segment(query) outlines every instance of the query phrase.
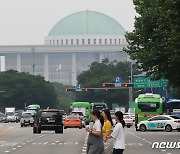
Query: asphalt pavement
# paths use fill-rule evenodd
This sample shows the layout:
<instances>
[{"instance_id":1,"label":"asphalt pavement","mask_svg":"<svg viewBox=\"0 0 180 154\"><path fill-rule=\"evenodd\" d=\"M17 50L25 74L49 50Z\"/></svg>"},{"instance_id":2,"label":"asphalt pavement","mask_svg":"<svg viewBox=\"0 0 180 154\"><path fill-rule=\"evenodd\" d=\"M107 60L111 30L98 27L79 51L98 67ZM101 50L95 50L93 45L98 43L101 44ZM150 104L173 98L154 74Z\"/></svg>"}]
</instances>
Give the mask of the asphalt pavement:
<instances>
[{"instance_id":1,"label":"asphalt pavement","mask_svg":"<svg viewBox=\"0 0 180 154\"><path fill-rule=\"evenodd\" d=\"M65 129L63 134L57 134L53 131L44 131L40 134L32 134L32 127L25 127L21 128L19 123L0 123L0 154L10 153L11 154L86 154L86 148L88 133L86 133L84 129L73 128ZM175 131L171 132L159 131L148 131L144 132L136 131L134 127L129 128L125 128L126 136L126 148L123 154L180 154L180 147L172 149L164 148L152 149L152 144L155 142L180 142L180 132ZM112 151L112 140L109 140L105 145L106 154L110 154Z\"/></svg>"}]
</instances>

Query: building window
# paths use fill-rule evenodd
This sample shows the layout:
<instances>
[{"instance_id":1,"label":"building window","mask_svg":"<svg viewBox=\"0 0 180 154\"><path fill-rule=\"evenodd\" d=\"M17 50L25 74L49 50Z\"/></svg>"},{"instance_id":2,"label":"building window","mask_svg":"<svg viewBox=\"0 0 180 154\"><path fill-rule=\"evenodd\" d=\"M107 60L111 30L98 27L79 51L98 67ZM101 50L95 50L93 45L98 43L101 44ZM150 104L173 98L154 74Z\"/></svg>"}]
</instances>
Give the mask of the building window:
<instances>
[{"instance_id":1,"label":"building window","mask_svg":"<svg viewBox=\"0 0 180 154\"><path fill-rule=\"evenodd\" d=\"M99 44L102 44L102 40L100 38L99 40Z\"/></svg>"},{"instance_id":2,"label":"building window","mask_svg":"<svg viewBox=\"0 0 180 154\"><path fill-rule=\"evenodd\" d=\"M107 44L107 39L105 39L105 44Z\"/></svg>"},{"instance_id":3,"label":"building window","mask_svg":"<svg viewBox=\"0 0 180 154\"><path fill-rule=\"evenodd\" d=\"M116 38L114 41L114 44L116 44Z\"/></svg>"},{"instance_id":4,"label":"building window","mask_svg":"<svg viewBox=\"0 0 180 154\"><path fill-rule=\"evenodd\" d=\"M59 40L57 40L57 45L59 45Z\"/></svg>"},{"instance_id":5,"label":"building window","mask_svg":"<svg viewBox=\"0 0 180 154\"><path fill-rule=\"evenodd\" d=\"M112 39L110 39L110 44L112 44Z\"/></svg>"},{"instance_id":6,"label":"building window","mask_svg":"<svg viewBox=\"0 0 180 154\"><path fill-rule=\"evenodd\" d=\"M94 44L96 44L96 39L94 39Z\"/></svg>"},{"instance_id":7,"label":"building window","mask_svg":"<svg viewBox=\"0 0 180 154\"><path fill-rule=\"evenodd\" d=\"M119 44L121 44L121 39L119 39Z\"/></svg>"},{"instance_id":8,"label":"building window","mask_svg":"<svg viewBox=\"0 0 180 154\"><path fill-rule=\"evenodd\" d=\"M90 44L91 43L89 38L88 40L88 44Z\"/></svg>"},{"instance_id":9,"label":"building window","mask_svg":"<svg viewBox=\"0 0 180 154\"><path fill-rule=\"evenodd\" d=\"M51 44L51 39L50 41L50 46Z\"/></svg>"},{"instance_id":10,"label":"building window","mask_svg":"<svg viewBox=\"0 0 180 154\"><path fill-rule=\"evenodd\" d=\"M55 45L55 41L53 39L53 45Z\"/></svg>"},{"instance_id":11,"label":"building window","mask_svg":"<svg viewBox=\"0 0 180 154\"><path fill-rule=\"evenodd\" d=\"M63 39L61 39L61 45L63 45Z\"/></svg>"},{"instance_id":12,"label":"building window","mask_svg":"<svg viewBox=\"0 0 180 154\"><path fill-rule=\"evenodd\" d=\"M73 39L71 39L71 45L73 45Z\"/></svg>"},{"instance_id":13,"label":"building window","mask_svg":"<svg viewBox=\"0 0 180 154\"><path fill-rule=\"evenodd\" d=\"M66 39L66 45L68 45L68 39Z\"/></svg>"},{"instance_id":14,"label":"building window","mask_svg":"<svg viewBox=\"0 0 180 154\"><path fill-rule=\"evenodd\" d=\"M85 44L85 40L83 38L82 40L82 44Z\"/></svg>"},{"instance_id":15,"label":"building window","mask_svg":"<svg viewBox=\"0 0 180 154\"><path fill-rule=\"evenodd\" d=\"M79 45L79 39L76 39L76 44Z\"/></svg>"},{"instance_id":16,"label":"building window","mask_svg":"<svg viewBox=\"0 0 180 154\"><path fill-rule=\"evenodd\" d=\"M124 39L122 39L122 44L124 44Z\"/></svg>"}]
</instances>

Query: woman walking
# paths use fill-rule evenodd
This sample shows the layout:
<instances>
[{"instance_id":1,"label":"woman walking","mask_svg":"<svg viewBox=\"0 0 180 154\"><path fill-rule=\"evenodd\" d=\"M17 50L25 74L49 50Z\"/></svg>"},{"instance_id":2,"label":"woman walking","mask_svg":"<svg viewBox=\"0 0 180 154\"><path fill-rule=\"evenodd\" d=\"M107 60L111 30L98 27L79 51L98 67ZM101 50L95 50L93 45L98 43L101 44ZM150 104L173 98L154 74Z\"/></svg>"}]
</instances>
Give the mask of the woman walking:
<instances>
[{"instance_id":1,"label":"woman walking","mask_svg":"<svg viewBox=\"0 0 180 154\"><path fill-rule=\"evenodd\" d=\"M112 133L110 133L112 134L108 136L107 139L110 138L114 138L113 147L113 154L123 154L123 152L125 148L125 135L124 131L125 123L123 119L123 113L121 111L117 111L115 114L115 119L117 123L115 126L115 127Z\"/></svg>"},{"instance_id":2,"label":"woman walking","mask_svg":"<svg viewBox=\"0 0 180 154\"><path fill-rule=\"evenodd\" d=\"M104 122L102 129L103 140L105 141L107 137L111 134L112 130L111 132L113 124L110 112L107 108L106 110L103 110L101 115L103 116Z\"/></svg>"},{"instance_id":3,"label":"woman walking","mask_svg":"<svg viewBox=\"0 0 180 154\"><path fill-rule=\"evenodd\" d=\"M88 126L86 129L87 133L88 131L89 133L87 144L87 154L104 154L104 145L103 141L102 132L101 133L102 126L100 120L99 120L101 115L99 111L100 110L94 110L92 114L92 118L94 122L94 124L91 130Z\"/></svg>"}]
</instances>

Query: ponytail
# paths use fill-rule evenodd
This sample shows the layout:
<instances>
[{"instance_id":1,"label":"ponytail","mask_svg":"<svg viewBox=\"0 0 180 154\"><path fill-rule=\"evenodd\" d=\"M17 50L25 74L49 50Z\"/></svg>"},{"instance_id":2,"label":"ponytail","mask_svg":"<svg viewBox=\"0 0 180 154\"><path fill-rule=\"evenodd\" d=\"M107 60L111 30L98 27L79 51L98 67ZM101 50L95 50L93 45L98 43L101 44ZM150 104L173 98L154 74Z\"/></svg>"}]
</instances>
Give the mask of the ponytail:
<instances>
[{"instance_id":1,"label":"ponytail","mask_svg":"<svg viewBox=\"0 0 180 154\"><path fill-rule=\"evenodd\" d=\"M115 114L118 118L124 129L125 125L125 121L123 119L123 113L121 111L117 111Z\"/></svg>"},{"instance_id":2,"label":"ponytail","mask_svg":"<svg viewBox=\"0 0 180 154\"><path fill-rule=\"evenodd\" d=\"M125 121L123 120L122 119L121 123L124 129L125 125Z\"/></svg>"}]
</instances>

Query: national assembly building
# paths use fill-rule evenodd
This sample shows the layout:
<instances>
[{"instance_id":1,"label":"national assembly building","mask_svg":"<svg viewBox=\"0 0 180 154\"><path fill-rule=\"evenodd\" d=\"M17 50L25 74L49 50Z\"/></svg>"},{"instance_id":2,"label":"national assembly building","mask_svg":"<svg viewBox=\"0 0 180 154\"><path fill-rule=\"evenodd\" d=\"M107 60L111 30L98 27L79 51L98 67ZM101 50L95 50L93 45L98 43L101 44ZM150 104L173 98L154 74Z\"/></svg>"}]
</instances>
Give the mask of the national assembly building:
<instances>
[{"instance_id":1,"label":"national assembly building","mask_svg":"<svg viewBox=\"0 0 180 154\"><path fill-rule=\"evenodd\" d=\"M115 20L113 18L102 13L87 10L87 11L78 12L67 16L58 22L50 31L48 35L44 37L44 45L12 45L0 46L1 66L1 71L6 71L11 69L16 70L20 72L27 72L36 75L40 75L44 77L46 81L55 82L61 83L65 85L75 85L77 81L77 76L84 71L89 70L91 63L95 61L100 62L104 59L108 58L111 61L115 60L120 61L128 61L129 57L122 49L128 45L125 39L125 31L123 27Z\"/></svg>"}]
</instances>

